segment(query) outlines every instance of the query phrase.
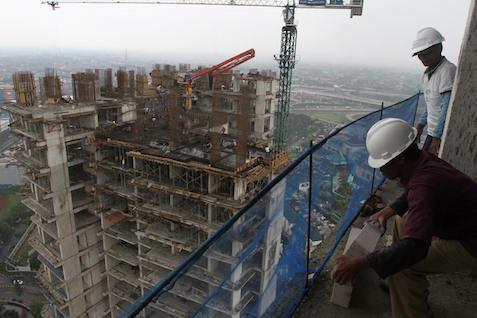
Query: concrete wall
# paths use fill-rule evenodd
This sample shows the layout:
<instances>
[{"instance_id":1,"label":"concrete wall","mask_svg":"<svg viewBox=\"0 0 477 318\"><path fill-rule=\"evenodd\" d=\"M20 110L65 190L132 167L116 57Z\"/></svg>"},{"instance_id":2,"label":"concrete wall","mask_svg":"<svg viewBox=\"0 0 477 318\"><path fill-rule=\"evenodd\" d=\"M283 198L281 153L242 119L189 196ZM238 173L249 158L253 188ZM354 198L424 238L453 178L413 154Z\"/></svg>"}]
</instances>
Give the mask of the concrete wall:
<instances>
[{"instance_id":1,"label":"concrete wall","mask_svg":"<svg viewBox=\"0 0 477 318\"><path fill-rule=\"evenodd\" d=\"M449 162L472 178L477 182L477 0L473 0L470 7L468 20L461 50L451 104L448 112L442 145L440 155L443 159Z\"/></svg>"},{"instance_id":2,"label":"concrete wall","mask_svg":"<svg viewBox=\"0 0 477 318\"><path fill-rule=\"evenodd\" d=\"M254 120L255 124L253 133L256 138L263 139L267 139L267 136L271 136L274 125L274 116L275 106L276 100L269 95L265 95L271 91L274 96L276 93L276 81L271 81L257 80L256 83L257 87L256 91L255 106L255 116ZM264 131L266 117L269 121L268 127L268 131ZM269 112L266 112L267 101L271 102Z\"/></svg>"}]
</instances>

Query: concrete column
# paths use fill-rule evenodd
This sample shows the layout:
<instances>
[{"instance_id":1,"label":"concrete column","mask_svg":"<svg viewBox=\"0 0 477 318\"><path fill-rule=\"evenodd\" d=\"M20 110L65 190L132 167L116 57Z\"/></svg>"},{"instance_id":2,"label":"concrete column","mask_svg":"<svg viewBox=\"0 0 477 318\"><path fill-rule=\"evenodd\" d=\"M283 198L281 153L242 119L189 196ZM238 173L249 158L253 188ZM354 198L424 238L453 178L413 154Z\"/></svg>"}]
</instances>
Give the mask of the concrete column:
<instances>
[{"instance_id":1,"label":"concrete column","mask_svg":"<svg viewBox=\"0 0 477 318\"><path fill-rule=\"evenodd\" d=\"M40 199L38 191L36 186L32 183L30 183L30 189L32 193L34 198L38 201L40 201Z\"/></svg>"},{"instance_id":2,"label":"concrete column","mask_svg":"<svg viewBox=\"0 0 477 318\"><path fill-rule=\"evenodd\" d=\"M232 290L231 293L231 304L230 304L232 309L236 307L240 302L242 297L241 289L237 289L239 290ZM233 274L234 275L238 270L241 276L242 270L242 265L240 264L236 269ZM233 315L230 317L240 317L240 314L235 314L237 315Z\"/></svg>"},{"instance_id":3,"label":"concrete column","mask_svg":"<svg viewBox=\"0 0 477 318\"><path fill-rule=\"evenodd\" d=\"M246 183L244 179L234 179L233 184L234 182L234 200L240 200L240 199L246 192Z\"/></svg>"},{"instance_id":4,"label":"concrete column","mask_svg":"<svg viewBox=\"0 0 477 318\"><path fill-rule=\"evenodd\" d=\"M82 294L83 292L83 285L82 278L78 276L65 283L66 290L68 294L69 299L72 299Z\"/></svg>"},{"instance_id":5,"label":"concrete column","mask_svg":"<svg viewBox=\"0 0 477 318\"><path fill-rule=\"evenodd\" d=\"M47 158L50 169L50 187L53 194L52 201L55 215L57 216L56 223L58 238L58 244L63 262L63 273L66 281L82 273L77 255L78 251L78 246L75 235L75 230L73 210L70 191L69 193L69 170L68 172L66 149L64 139L64 131L61 125L48 124L44 128L44 134L47 146ZM78 295L83 291L82 280L73 280L66 285L66 288L69 299ZM71 317L75 317L74 310L70 307L73 313L69 312Z\"/></svg>"},{"instance_id":6,"label":"concrete column","mask_svg":"<svg viewBox=\"0 0 477 318\"><path fill-rule=\"evenodd\" d=\"M78 298L74 299L70 302L69 309L70 316L71 318L78 317L82 316L84 314L85 310L85 304L84 297L76 297Z\"/></svg>"},{"instance_id":7,"label":"concrete column","mask_svg":"<svg viewBox=\"0 0 477 318\"><path fill-rule=\"evenodd\" d=\"M281 249L281 232L285 220L284 213L284 204L286 185L285 181L276 185L267 202L266 211L266 219L274 219L267 230L263 245L263 254L260 266L262 271L260 285L261 297L258 304L258 314L260 315L264 313L275 300L277 293L277 287L278 283L275 268L278 263Z\"/></svg>"},{"instance_id":8,"label":"concrete column","mask_svg":"<svg viewBox=\"0 0 477 318\"><path fill-rule=\"evenodd\" d=\"M208 174L208 194L212 194L215 190L216 188L216 184L214 175L210 174Z\"/></svg>"},{"instance_id":9,"label":"concrete column","mask_svg":"<svg viewBox=\"0 0 477 318\"><path fill-rule=\"evenodd\" d=\"M46 146L45 153L48 166L50 170L49 179L51 193L46 196L51 199L53 211L56 217L54 224L56 228L49 235L54 237L57 241L49 243L59 250L61 260L64 288L67 295L67 301L69 312L69 317L79 317L84 315L87 304L95 303L103 297L104 288L98 285L99 289L90 294L88 302L83 295L84 289L95 285L87 280L83 286L83 279L81 275L81 269L85 270L101 261L101 256L98 249L93 248L87 254L78 257L79 247L72 201L70 190L70 181L64 132L65 128L61 118L62 114L45 109L42 115L43 122L41 127ZM98 125L97 117L84 109L76 109L73 105L70 109L65 107L65 112L76 113L85 111L85 115L80 114L80 126L88 128L94 128ZM97 228L92 228L81 237L81 247L86 248L95 244L101 239L96 236L100 228L98 223ZM99 283L102 279L100 265L87 275ZM42 196L34 185L31 189L34 197L38 199ZM42 229L38 228L42 243L45 242L45 234ZM98 310L92 309L89 313L99 313L103 310L98 306ZM52 275L47 271L50 281L52 280ZM90 110L94 111L95 107L91 105Z\"/></svg>"},{"instance_id":10,"label":"concrete column","mask_svg":"<svg viewBox=\"0 0 477 318\"><path fill-rule=\"evenodd\" d=\"M242 296L241 289L237 290L232 290L231 293L231 308L235 308L240 302ZM230 276L230 282L235 283L239 281L242 277L243 270L242 269L242 264L239 264L235 269ZM232 244L232 255L236 255L241 252L243 248L243 244L242 243L237 241L233 241ZM232 315L233 318L236 315ZM240 318L240 315L236 316Z\"/></svg>"},{"instance_id":11,"label":"concrete column","mask_svg":"<svg viewBox=\"0 0 477 318\"><path fill-rule=\"evenodd\" d=\"M78 247L78 243L75 235L70 235L70 236L62 238L59 241L59 245L61 256L62 259L65 260L78 254L79 250Z\"/></svg>"},{"instance_id":12,"label":"concrete column","mask_svg":"<svg viewBox=\"0 0 477 318\"><path fill-rule=\"evenodd\" d=\"M473 0L470 7L466 30L463 40L460 54L457 72L449 109L447 116L443 139L439 155L454 166L468 175L475 181L477 181L477 74L477 1Z\"/></svg>"},{"instance_id":13,"label":"concrete column","mask_svg":"<svg viewBox=\"0 0 477 318\"><path fill-rule=\"evenodd\" d=\"M169 168L169 175L171 180L173 180L177 175L177 173L172 165L170 165Z\"/></svg>"},{"instance_id":14,"label":"concrete column","mask_svg":"<svg viewBox=\"0 0 477 318\"><path fill-rule=\"evenodd\" d=\"M207 214L208 224L212 224L213 218L213 208L211 204L207 204Z\"/></svg>"}]
</instances>

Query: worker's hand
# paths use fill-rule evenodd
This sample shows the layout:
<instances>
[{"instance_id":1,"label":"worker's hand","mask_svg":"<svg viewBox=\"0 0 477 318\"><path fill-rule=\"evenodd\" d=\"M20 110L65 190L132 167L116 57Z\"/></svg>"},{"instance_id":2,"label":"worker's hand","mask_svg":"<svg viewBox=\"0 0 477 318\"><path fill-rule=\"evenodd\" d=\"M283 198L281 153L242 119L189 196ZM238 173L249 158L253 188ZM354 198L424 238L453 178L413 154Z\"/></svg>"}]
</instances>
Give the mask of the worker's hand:
<instances>
[{"instance_id":1,"label":"worker's hand","mask_svg":"<svg viewBox=\"0 0 477 318\"><path fill-rule=\"evenodd\" d=\"M421 124L418 124L416 127L417 131L417 135L416 142L418 143L420 142L420 138L422 134L423 130L425 126Z\"/></svg>"},{"instance_id":2,"label":"worker's hand","mask_svg":"<svg viewBox=\"0 0 477 318\"><path fill-rule=\"evenodd\" d=\"M435 155L437 156L440 148L441 139L432 137L432 140L430 148L430 152Z\"/></svg>"},{"instance_id":3,"label":"worker's hand","mask_svg":"<svg viewBox=\"0 0 477 318\"><path fill-rule=\"evenodd\" d=\"M342 255L337 258L336 263L336 267L332 277L337 283L342 285L350 281L352 282L360 271L368 267L368 261L366 256L355 256L357 257Z\"/></svg>"},{"instance_id":4,"label":"worker's hand","mask_svg":"<svg viewBox=\"0 0 477 318\"><path fill-rule=\"evenodd\" d=\"M396 214L396 211L390 207L386 207L369 217L366 221L367 223L380 225L379 226L379 228L381 232L382 235L386 232L386 228L387 220L388 219Z\"/></svg>"}]
</instances>

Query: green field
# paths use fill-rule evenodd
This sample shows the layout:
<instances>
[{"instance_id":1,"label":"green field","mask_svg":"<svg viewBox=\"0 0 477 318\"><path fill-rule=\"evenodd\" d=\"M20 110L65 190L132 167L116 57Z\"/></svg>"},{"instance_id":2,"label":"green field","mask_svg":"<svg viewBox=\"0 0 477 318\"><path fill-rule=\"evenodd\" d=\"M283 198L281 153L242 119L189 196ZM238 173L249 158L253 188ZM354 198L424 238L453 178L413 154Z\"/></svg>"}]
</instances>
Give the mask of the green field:
<instances>
[{"instance_id":1,"label":"green field","mask_svg":"<svg viewBox=\"0 0 477 318\"><path fill-rule=\"evenodd\" d=\"M32 212L21 203L21 198L19 193L23 189L19 186L4 186L0 188L0 240L4 241L8 239L13 235L21 235L21 233L16 233L15 229L21 224L25 226L30 223L29 217L31 216Z\"/></svg>"},{"instance_id":2,"label":"green field","mask_svg":"<svg viewBox=\"0 0 477 318\"><path fill-rule=\"evenodd\" d=\"M0 223L4 223L6 221L10 220L15 212L21 205L20 199L17 193L21 188L12 186L10 187L4 187L0 188Z\"/></svg>"},{"instance_id":3,"label":"green field","mask_svg":"<svg viewBox=\"0 0 477 318\"><path fill-rule=\"evenodd\" d=\"M305 114L315 119L316 119L332 124L339 124L350 121L346 118L347 112L345 111L310 111Z\"/></svg>"},{"instance_id":4,"label":"green field","mask_svg":"<svg viewBox=\"0 0 477 318\"><path fill-rule=\"evenodd\" d=\"M25 240L21 247L15 254L13 257L13 259L17 265L24 266L28 265L29 253L32 249L27 240Z\"/></svg>"}]
</instances>

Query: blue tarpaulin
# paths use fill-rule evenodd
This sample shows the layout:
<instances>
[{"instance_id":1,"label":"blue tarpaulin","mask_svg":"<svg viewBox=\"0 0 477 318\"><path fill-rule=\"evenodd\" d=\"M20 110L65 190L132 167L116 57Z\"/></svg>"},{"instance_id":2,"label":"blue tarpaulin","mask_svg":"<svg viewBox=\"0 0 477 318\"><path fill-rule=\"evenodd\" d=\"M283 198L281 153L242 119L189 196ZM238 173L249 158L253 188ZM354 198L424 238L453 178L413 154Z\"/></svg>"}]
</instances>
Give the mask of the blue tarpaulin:
<instances>
[{"instance_id":1,"label":"blue tarpaulin","mask_svg":"<svg viewBox=\"0 0 477 318\"><path fill-rule=\"evenodd\" d=\"M306 5L321 6L325 6L326 4L326 0L299 0L299 4L302 5Z\"/></svg>"}]
</instances>

